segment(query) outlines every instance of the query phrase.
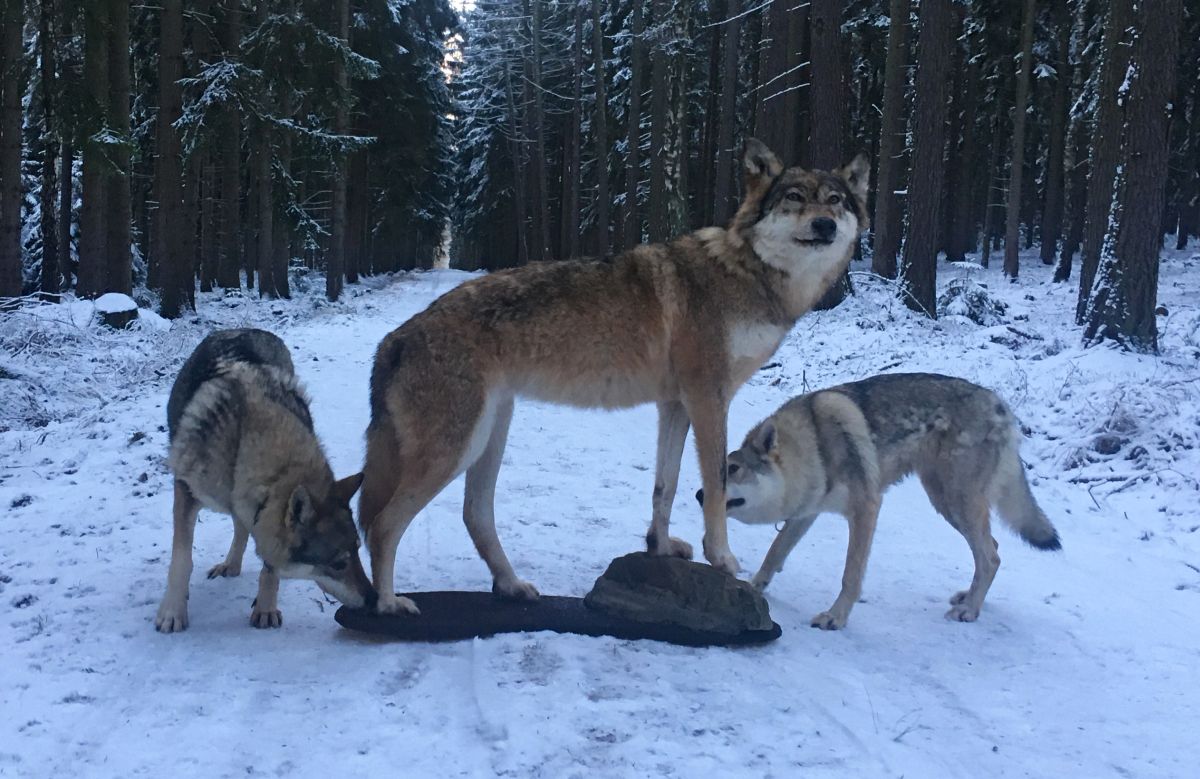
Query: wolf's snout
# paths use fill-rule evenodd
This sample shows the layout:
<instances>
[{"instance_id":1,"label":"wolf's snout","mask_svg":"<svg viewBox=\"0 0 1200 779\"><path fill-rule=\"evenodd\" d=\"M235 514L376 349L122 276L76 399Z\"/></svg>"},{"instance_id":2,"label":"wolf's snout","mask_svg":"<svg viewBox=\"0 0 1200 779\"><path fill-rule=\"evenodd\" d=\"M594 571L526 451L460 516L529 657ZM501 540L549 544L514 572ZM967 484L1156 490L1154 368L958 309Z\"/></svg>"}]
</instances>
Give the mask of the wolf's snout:
<instances>
[{"instance_id":1,"label":"wolf's snout","mask_svg":"<svg viewBox=\"0 0 1200 779\"><path fill-rule=\"evenodd\" d=\"M701 487L695 494L695 497L698 503L703 507L704 501L704 491Z\"/></svg>"},{"instance_id":2,"label":"wolf's snout","mask_svg":"<svg viewBox=\"0 0 1200 779\"><path fill-rule=\"evenodd\" d=\"M815 236L821 240L828 241L833 238L837 230L837 224L833 219L826 217L815 218L811 223L811 228Z\"/></svg>"}]
</instances>

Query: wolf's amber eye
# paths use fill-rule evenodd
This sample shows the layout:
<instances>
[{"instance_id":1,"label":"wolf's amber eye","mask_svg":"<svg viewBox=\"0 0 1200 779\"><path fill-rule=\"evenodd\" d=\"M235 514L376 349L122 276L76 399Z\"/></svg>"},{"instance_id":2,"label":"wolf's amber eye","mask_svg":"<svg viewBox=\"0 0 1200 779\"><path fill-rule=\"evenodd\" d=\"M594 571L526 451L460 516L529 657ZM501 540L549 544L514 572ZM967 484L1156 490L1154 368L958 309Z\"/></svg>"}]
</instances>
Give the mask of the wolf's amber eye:
<instances>
[{"instance_id":1,"label":"wolf's amber eye","mask_svg":"<svg viewBox=\"0 0 1200 779\"><path fill-rule=\"evenodd\" d=\"M834 193L829 196L828 201L829 204L834 205L838 204L842 202L842 197L838 194Z\"/></svg>"},{"instance_id":2,"label":"wolf's amber eye","mask_svg":"<svg viewBox=\"0 0 1200 779\"><path fill-rule=\"evenodd\" d=\"M799 192L793 191L789 191L785 196L786 199L793 202L803 202L803 197Z\"/></svg>"}]
</instances>

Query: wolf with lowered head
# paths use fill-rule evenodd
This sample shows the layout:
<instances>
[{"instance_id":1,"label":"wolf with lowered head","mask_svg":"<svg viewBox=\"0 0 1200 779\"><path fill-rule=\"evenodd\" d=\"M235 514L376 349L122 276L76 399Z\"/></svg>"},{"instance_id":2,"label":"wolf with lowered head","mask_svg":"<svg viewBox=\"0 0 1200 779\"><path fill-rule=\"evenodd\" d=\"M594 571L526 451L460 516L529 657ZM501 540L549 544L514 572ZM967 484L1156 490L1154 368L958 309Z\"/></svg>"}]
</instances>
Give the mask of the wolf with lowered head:
<instances>
[{"instance_id":1,"label":"wolf with lowered head","mask_svg":"<svg viewBox=\"0 0 1200 779\"><path fill-rule=\"evenodd\" d=\"M314 431L307 398L298 383L287 347L277 336L259 329L215 331L203 340L181 369L168 400L169 464L174 476L174 531L167 589L154 620L157 631L171 633L188 627L187 605L195 521L201 506L233 516L234 539L225 560L208 571L208 578L238 576L248 539L253 535L256 553L264 560L250 621L256 628L280 627L282 619L276 603L280 578L312 579L326 592L350 606L374 605L376 596L358 557L359 538L348 503L361 482L361 473L336 481Z\"/></svg>"},{"instance_id":2,"label":"wolf with lowered head","mask_svg":"<svg viewBox=\"0 0 1200 779\"><path fill-rule=\"evenodd\" d=\"M669 521L686 434L693 428L705 490L723 494L727 410L734 393L773 353L792 326L847 269L859 232L866 226L867 160L861 155L843 169L830 172L785 167L761 142L750 140L743 155L744 198L728 226L703 229L665 243L642 245L613 257L532 264L471 280L448 292L386 337L378 347L371 376L371 412L359 515L366 534L380 612L417 612L411 600L393 595L396 546L415 515L457 475L466 471L464 520L477 550L489 567L497 595L521 599L537 598L537 588L517 577L497 537L492 502L516 396L589 408L615 409L655 402L659 416L656 472L647 548L654 554L692 557L691 545L668 535ZM733 575L739 568L727 542L724 499L705 507L703 549L708 562Z\"/></svg>"},{"instance_id":3,"label":"wolf with lowered head","mask_svg":"<svg viewBox=\"0 0 1200 779\"><path fill-rule=\"evenodd\" d=\"M932 374L885 374L796 397L748 433L740 449L728 455L726 505L730 515L745 523L784 523L751 584L764 589L821 512L841 513L849 521L849 542L841 591L832 606L812 619L813 627L836 630L844 626L861 590L883 490L908 475L916 472L935 509L966 539L974 559L974 574L970 587L950 598L949 620L976 621L999 565L998 546L990 531L991 509L1028 544L1043 551L1060 549L1058 533L1032 496L1019 455L1021 432L1009 407L992 391L958 378ZM707 507L706 490L699 491L696 498Z\"/></svg>"}]
</instances>

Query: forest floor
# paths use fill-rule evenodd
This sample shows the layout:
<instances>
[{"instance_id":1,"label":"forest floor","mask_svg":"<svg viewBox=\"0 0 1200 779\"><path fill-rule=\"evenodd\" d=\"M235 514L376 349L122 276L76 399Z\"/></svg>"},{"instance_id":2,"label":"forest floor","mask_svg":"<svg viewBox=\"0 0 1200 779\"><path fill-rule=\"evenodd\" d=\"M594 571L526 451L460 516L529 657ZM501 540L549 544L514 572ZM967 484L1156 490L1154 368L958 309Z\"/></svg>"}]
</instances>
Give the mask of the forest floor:
<instances>
[{"instance_id":1,"label":"forest floor","mask_svg":"<svg viewBox=\"0 0 1200 779\"><path fill-rule=\"evenodd\" d=\"M1016 284L1004 283L998 271L944 266L940 289L958 277L980 282L1007 309L987 326L949 315L934 322L908 312L884 282L857 275L859 294L834 311L803 318L772 361L733 400L731 442L794 394L884 371L938 371L978 381L1005 396L1028 429L1023 449L1035 495L1063 537L1062 553L1039 553L997 528L1003 564L977 624L946 622L947 598L971 579L971 558L961 537L936 515L914 479L892 488L884 502L862 601L841 633L809 629L809 619L833 602L844 562L846 526L834 518L819 521L767 592L783 638L761 648L708 649L541 633L435 645L407 645L367 640L335 625L332 605L307 581L282 584L283 629L258 631L248 625L258 566L249 557L242 578L206 580L201 573L223 557L231 535L229 519L202 512L197 535L188 632L161 636L152 627L170 556L171 479L165 467L165 403L173 373L204 333L215 327L251 324L273 328L286 340L312 399L316 424L338 476L361 466L371 354L382 336L469 275L452 271L416 273L350 287L341 304L323 304L317 290L267 305L242 295L202 294L199 313L169 327L151 317L127 332L104 332L89 323L88 303L27 308L0 321L0 776L318 776L705 776L1194 776L1200 699L1200 250L1171 254L1162 269L1162 353L1156 357L1081 346L1073 317L1075 284L1056 285L1031 253ZM496 497L500 534L518 572L549 594L584 594L612 557L640 548L649 517L655 438L654 408L608 413L519 402ZM489 589L490 579L461 525L461 479L420 515L400 545L396 589ZM674 516L676 533L699 547L698 474L689 442ZM731 525L731 545L751 573L772 541L771 528Z\"/></svg>"}]
</instances>

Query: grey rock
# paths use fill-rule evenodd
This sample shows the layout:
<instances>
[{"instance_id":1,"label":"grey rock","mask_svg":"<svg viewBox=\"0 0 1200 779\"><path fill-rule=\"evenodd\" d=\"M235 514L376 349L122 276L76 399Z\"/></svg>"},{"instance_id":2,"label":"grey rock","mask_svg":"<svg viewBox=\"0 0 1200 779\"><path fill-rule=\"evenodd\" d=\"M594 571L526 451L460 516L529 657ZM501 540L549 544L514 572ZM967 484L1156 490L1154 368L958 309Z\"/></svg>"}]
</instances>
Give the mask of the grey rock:
<instances>
[{"instance_id":1,"label":"grey rock","mask_svg":"<svg viewBox=\"0 0 1200 779\"><path fill-rule=\"evenodd\" d=\"M752 586L708 565L673 557L654 556L639 551L614 559L585 598L588 607L611 615L645 623L672 624L695 630L730 635L756 630L771 630L774 626L766 600Z\"/></svg>"}]
</instances>

